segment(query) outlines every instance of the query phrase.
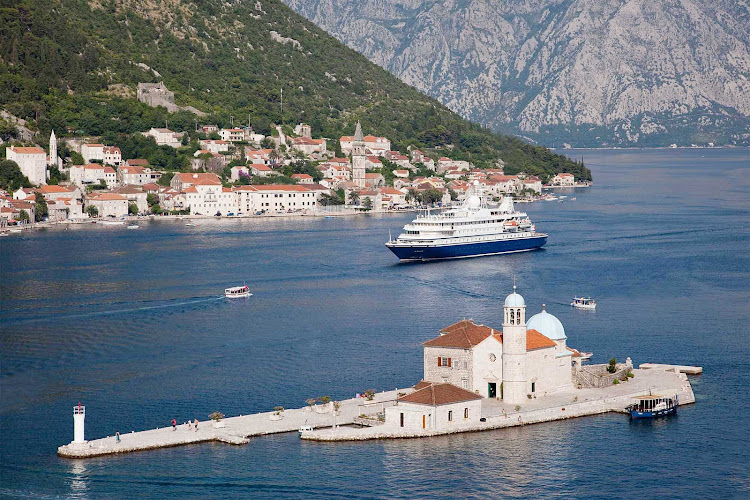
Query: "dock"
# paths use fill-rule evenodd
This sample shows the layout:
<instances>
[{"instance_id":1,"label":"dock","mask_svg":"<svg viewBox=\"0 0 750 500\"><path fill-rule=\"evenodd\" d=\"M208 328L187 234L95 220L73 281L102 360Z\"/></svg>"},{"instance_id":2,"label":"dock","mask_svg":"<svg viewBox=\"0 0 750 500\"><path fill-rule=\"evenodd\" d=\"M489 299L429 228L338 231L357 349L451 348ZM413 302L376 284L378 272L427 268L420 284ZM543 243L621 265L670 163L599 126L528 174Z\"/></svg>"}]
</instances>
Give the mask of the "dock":
<instances>
[{"instance_id":1,"label":"dock","mask_svg":"<svg viewBox=\"0 0 750 500\"><path fill-rule=\"evenodd\" d=\"M405 429L384 424L360 426L363 421L377 422L376 415L384 411L385 407L394 405L399 394L408 394L414 390L409 388L377 393L372 401L362 397L342 400L339 411L334 414L332 404L284 410L281 416L268 412L224 418L217 424L210 420L199 422L198 431L181 422L174 431L171 426L122 434L119 444L114 436L58 447L58 456L70 458L87 458L210 442L218 442L233 445L245 445L255 437L272 434L298 431L303 426L312 426L314 430L301 433L300 438L315 441L355 441L377 439L412 438L491 430L613 412L622 412L634 397L649 393L678 396L680 406L696 402L687 374L674 370L674 365L653 365L665 369L651 368L633 370L634 377L617 385L602 388L572 389L531 399L517 410L501 400L486 399L482 400L482 415L484 422L469 424L457 423L449 428L437 429ZM361 419L362 414L371 419Z\"/></svg>"},{"instance_id":2,"label":"dock","mask_svg":"<svg viewBox=\"0 0 750 500\"><path fill-rule=\"evenodd\" d=\"M273 411L261 413L224 418L217 424L210 420L200 421L197 431L185 424L179 423L174 431L171 426L136 432L122 433L118 444L115 435L78 444L73 443L59 447L57 453L60 457L75 458L86 458L164 448L209 442L219 442L234 445L242 445L250 442L250 438L277 433L298 432L301 426L307 425L319 428L353 424L355 419L362 415L374 415L383 411L384 407L394 404L399 393L410 393L414 389L408 388L377 393L371 402L363 397L343 400L338 412L334 415L332 404L284 410L278 420Z\"/></svg>"},{"instance_id":3,"label":"dock","mask_svg":"<svg viewBox=\"0 0 750 500\"><path fill-rule=\"evenodd\" d=\"M644 370L650 370L673 371L690 375L695 375L702 374L703 368L699 366L672 365L668 364L645 363L639 364L639 369Z\"/></svg>"},{"instance_id":4,"label":"dock","mask_svg":"<svg viewBox=\"0 0 750 500\"><path fill-rule=\"evenodd\" d=\"M695 402L694 394L686 374L671 371L645 370L633 370L634 377L625 382L604 388L573 389L533 399L527 403L521 404L519 410L500 401L488 399L482 400L482 416L485 422L471 423L456 422L447 427L436 429L409 429L391 425L383 425L365 428L343 427L336 429L325 429L302 433L300 438L313 441L359 441L377 439L421 438L460 433L486 431L510 427L514 427L612 412L625 413L625 407L633 402L633 398L650 393L668 396L677 396L679 405L691 404Z\"/></svg>"}]
</instances>

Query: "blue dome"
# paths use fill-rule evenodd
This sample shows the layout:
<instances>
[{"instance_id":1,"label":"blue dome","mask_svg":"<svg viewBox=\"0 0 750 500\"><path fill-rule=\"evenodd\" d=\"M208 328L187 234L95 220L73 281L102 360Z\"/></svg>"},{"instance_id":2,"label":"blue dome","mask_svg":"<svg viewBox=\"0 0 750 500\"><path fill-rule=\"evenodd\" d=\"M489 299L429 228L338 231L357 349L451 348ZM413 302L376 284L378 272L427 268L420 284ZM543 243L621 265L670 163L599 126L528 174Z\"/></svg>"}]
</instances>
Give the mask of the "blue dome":
<instances>
[{"instance_id":1,"label":"blue dome","mask_svg":"<svg viewBox=\"0 0 750 500\"><path fill-rule=\"evenodd\" d=\"M522 296L514 291L514 292L506 297L504 305L506 307L525 307L525 301Z\"/></svg>"},{"instance_id":2,"label":"blue dome","mask_svg":"<svg viewBox=\"0 0 750 500\"><path fill-rule=\"evenodd\" d=\"M531 317L527 322L526 326L528 330L533 329L541 333L553 341L562 340L567 338L562 324L559 319L543 310L543 311Z\"/></svg>"}]
</instances>

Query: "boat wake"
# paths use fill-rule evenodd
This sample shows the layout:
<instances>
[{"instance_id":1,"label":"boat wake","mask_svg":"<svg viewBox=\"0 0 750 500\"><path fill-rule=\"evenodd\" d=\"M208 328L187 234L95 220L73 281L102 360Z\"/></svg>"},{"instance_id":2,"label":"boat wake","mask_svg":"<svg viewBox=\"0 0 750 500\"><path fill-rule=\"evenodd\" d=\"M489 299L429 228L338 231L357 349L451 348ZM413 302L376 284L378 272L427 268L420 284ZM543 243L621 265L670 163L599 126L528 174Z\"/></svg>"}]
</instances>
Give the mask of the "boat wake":
<instances>
[{"instance_id":1,"label":"boat wake","mask_svg":"<svg viewBox=\"0 0 750 500\"><path fill-rule=\"evenodd\" d=\"M204 302L210 302L224 299L224 296L211 296L209 297L197 297L186 300L176 299L180 302L171 302L163 304L153 305L146 305L139 307L79 313L65 315L55 314L14 319L0 319L0 324L13 324L34 322L47 321L58 321L62 319L71 319L111 315L124 314L152 310L169 308L192 305Z\"/></svg>"}]
</instances>

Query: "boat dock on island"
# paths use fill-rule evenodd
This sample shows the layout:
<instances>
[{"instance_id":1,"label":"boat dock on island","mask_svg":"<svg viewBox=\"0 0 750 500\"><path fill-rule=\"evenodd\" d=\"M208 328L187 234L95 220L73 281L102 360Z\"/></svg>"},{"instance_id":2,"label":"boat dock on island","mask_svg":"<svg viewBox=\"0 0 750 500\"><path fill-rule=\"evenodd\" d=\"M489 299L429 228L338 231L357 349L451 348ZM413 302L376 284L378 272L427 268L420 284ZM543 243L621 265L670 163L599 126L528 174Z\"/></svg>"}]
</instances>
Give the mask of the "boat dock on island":
<instances>
[{"instance_id":1,"label":"boat dock on island","mask_svg":"<svg viewBox=\"0 0 750 500\"><path fill-rule=\"evenodd\" d=\"M321 441L344 441L395 438L412 438L489 430L612 412L623 412L634 398L650 390L668 394L678 394L680 406L696 401L686 374L671 371L634 369L635 376L627 382L603 388L573 389L530 400L517 408L496 399L484 398L481 402L482 422L470 424L456 423L451 428L435 429L405 429L381 424L377 416L395 404L398 396L412 393L414 388L400 389L378 393L371 402L362 397L342 400L338 412L334 413L332 404L284 410L282 419L277 419L273 411L222 419L219 426L214 426L212 421L199 422L198 431L187 424L179 424L175 431L169 426L139 432L121 433L119 443L113 427L113 434L104 438L72 443L59 447L57 452L60 457L85 458L210 442L219 442L236 445L248 444L253 437L277 433L298 432L302 426L311 426L314 430L300 433L301 439ZM362 415L372 418L373 426L354 425L362 422Z\"/></svg>"}]
</instances>

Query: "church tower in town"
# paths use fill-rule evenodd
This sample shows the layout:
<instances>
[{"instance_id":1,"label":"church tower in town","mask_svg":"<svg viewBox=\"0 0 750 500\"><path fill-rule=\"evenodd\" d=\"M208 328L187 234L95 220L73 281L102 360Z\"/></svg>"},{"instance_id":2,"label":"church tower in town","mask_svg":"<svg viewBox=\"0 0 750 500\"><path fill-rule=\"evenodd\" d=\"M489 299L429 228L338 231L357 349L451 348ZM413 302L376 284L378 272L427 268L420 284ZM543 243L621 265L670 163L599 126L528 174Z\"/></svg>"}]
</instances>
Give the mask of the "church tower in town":
<instances>
[{"instance_id":1,"label":"church tower in town","mask_svg":"<svg viewBox=\"0 0 750 500\"><path fill-rule=\"evenodd\" d=\"M48 164L51 165L58 166L57 140L55 135L54 130L52 130L49 141L49 160Z\"/></svg>"},{"instance_id":2,"label":"church tower in town","mask_svg":"<svg viewBox=\"0 0 750 500\"><path fill-rule=\"evenodd\" d=\"M366 186L365 177L365 167L366 159L364 138L360 122L358 120L352 145L352 180L359 188L363 188Z\"/></svg>"},{"instance_id":3,"label":"church tower in town","mask_svg":"<svg viewBox=\"0 0 750 500\"><path fill-rule=\"evenodd\" d=\"M527 391L526 382L526 337L525 302L522 296L516 292L516 286L514 285L512 294L508 295L504 304L504 312L502 358L502 396L504 401L510 404L521 404L526 398Z\"/></svg>"}]
</instances>

